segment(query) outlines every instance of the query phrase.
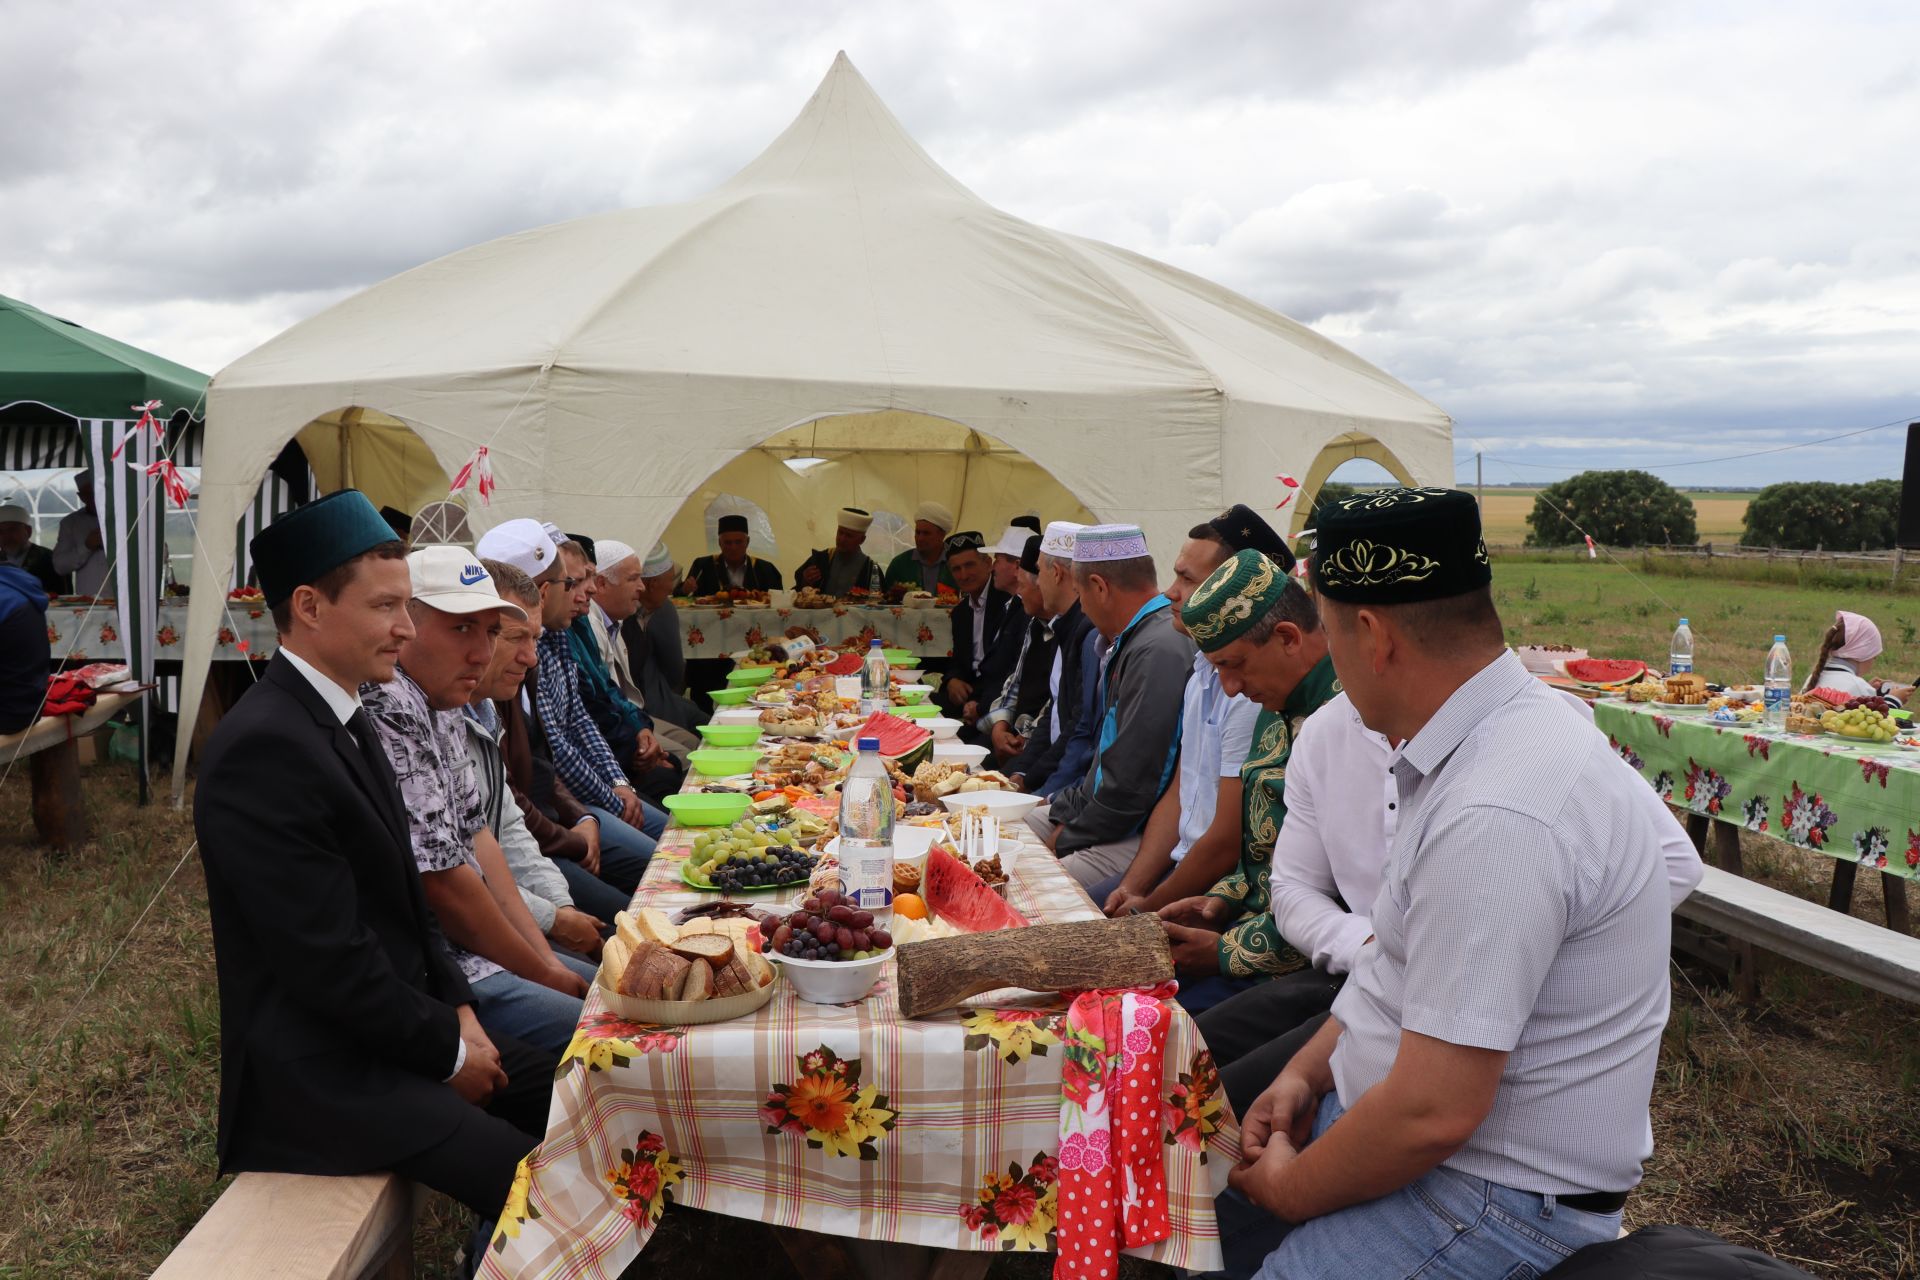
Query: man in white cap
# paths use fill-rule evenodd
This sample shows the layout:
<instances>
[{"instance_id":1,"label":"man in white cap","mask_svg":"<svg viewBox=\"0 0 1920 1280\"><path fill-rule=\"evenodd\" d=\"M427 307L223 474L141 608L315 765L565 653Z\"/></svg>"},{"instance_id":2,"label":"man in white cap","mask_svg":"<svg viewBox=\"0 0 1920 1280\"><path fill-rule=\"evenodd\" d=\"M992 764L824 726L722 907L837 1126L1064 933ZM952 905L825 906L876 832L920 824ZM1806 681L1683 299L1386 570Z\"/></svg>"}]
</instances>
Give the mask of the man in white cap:
<instances>
[{"instance_id":1,"label":"man in white cap","mask_svg":"<svg viewBox=\"0 0 1920 1280\"><path fill-rule=\"evenodd\" d=\"M857 589L879 595L885 587L881 567L862 551L872 519L872 514L860 508L844 507L838 511L835 545L831 551L824 549L815 550L795 572L793 582L795 588L812 587L830 596L845 597Z\"/></svg>"},{"instance_id":2,"label":"man in white cap","mask_svg":"<svg viewBox=\"0 0 1920 1280\"><path fill-rule=\"evenodd\" d=\"M55 569L51 551L32 542L33 526L31 515L24 506L10 505L0 506L0 564L16 566L35 577L49 595L65 594L68 588L66 578Z\"/></svg>"},{"instance_id":3,"label":"man in white cap","mask_svg":"<svg viewBox=\"0 0 1920 1280\"><path fill-rule=\"evenodd\" d=\"M956 524L954 514L940 503L929 501L919 504L914 517L914 547L897 555L887 567L885 581L888 592L901 593L915 590L936 593L941 585L955 589L945 561L945 540Z\"/></svg>"},{"instance_id":4,"label":"man in white cap","mask_svg":"<svg viewBox=\"0 0 1920 1280\"><path fill-rule=\"evenodd\" d=\"M1184 691L1194 656L1193 641L1173 628L1169 602L1159 589L1155 568L1142 530L1136 525L1108 524L1082 528L1075 537L1074 574L1084 612L1111 647L1098 679L1093 764L1084 779L1054 795L1050 804L1029 817L1084 888L1125 872L1137 852L1144 823L1172 779L1179 752Z\"/></svg>"},{"instance_id":5,"label":"man in white cap","mask_svg":"<svg viewBox=\"0 0 1920 1280\"><path fill-rule=\"evenodd\" d=\"M97 511L93 471L87 468L75 476L76 492L82 506L61 520L53 553L53 566L56 573L72 576L74 593L84 596L98 596L108 582L108 565Z\"/></svg>"},{"instance_id":6,"label":"man in white cap","mask_svg":"<svg viewBox=\"0 0 1920 1280\"><path fill-rule=\"evenodd\" d=\"M610 539L596 540L596 589L588 609L592 633L616 688L651 717L654 734L672 753L683 759L686 753L703 745L700 738L684 725L667 717L668 708L651 700L643 666L635 662L633 649L624 632L647 604L666 605L678 575L666 543L659 541L644 562L630 545Z\"/></svg>"},{"instance_id":7,"label":"man in white cap","mask_svg":"<svg viewBox=\"0 0 1920 1280\"><path fill-rule=\"evenodd\" d=\"M462 713L490 663L502 615L525 619L525 609L500 597L475 554L462 548L434 545L409 554L411 636L402 643L393 681L363 684L359 695L397 780L404 805L413 853L428 903L446 935L452 957L473 990L480 1025L558 1054L570 1040L593 969L556 956L522 901L496 838L486 827L483 804L467 749Z\"/></svg>"}]
</instances>

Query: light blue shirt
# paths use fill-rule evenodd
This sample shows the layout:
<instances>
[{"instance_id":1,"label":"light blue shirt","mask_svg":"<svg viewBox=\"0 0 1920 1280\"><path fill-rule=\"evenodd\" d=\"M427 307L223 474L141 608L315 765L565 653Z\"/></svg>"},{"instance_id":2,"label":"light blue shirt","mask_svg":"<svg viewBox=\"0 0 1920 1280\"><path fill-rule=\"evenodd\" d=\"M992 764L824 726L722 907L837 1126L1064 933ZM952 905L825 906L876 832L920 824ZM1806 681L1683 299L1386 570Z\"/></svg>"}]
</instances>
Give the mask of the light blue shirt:
<instances>
[{"instance_id":1,"label":"light blue shirt","mask_svg":"<svg viewBox=\"0 0 1920 1280\"><path fill-rule=\"evenodd\" d=\"M1194 669L1185 687L1178 784L1180 809L1179 836L1170 856L1177 863L1214 820L1221 778L1237 777L1249 751L1260 706L1242 695L1225 696L1216 669L1203 653L1195 653Z\"/></svg>"}]
</instances>

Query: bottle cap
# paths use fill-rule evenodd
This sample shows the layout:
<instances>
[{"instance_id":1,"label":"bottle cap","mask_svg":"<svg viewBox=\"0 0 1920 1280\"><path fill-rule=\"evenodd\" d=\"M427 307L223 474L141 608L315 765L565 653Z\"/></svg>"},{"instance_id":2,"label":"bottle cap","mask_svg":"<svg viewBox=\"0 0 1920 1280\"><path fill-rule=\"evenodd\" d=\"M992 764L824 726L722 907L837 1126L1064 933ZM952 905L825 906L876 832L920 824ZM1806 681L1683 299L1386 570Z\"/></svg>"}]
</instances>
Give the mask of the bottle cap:
<instances>
[{"instance_id":1,"label":"bottle cap","mask_svg":"<svg viewBox=\"0 0 1920 1280\"><path fill-rule=\"evenodd\" d=\"M1774 637L1775 643L1785 643L1786 637L1782 634L1778 634Z\"/></svg>"},{"instance_id":2,"label":"bottle cap","mask_svg":"<svg viewBox=\"0 0 1920 1280\"><path fill-rule=\"evenodd\" d=\"M1679 626L1688 626L1688 619L1685 617L1681 617L1679 620Z\"/></svg>"},{"instance_id":3,"label":"bottle cap","mask_svg":"<svg viewBox=\"0 0 1920 1280\"><path fill-rule=\"evenodd\" d=\"M880 740L876 737L862 737L857 740L857 750L861 752L878 752L880 745Z\"/></svg>"},{"instance_id":4,"label":"bottle cap","mask_svg":"<svg viewBox=\"0 0 1920 1280\"><path fill-rule=\"evenodd\" d=\"M883 643L881 639L875 636L870 643L870 648L878 649L883 647Z\"/></svg>"}]
</instances>

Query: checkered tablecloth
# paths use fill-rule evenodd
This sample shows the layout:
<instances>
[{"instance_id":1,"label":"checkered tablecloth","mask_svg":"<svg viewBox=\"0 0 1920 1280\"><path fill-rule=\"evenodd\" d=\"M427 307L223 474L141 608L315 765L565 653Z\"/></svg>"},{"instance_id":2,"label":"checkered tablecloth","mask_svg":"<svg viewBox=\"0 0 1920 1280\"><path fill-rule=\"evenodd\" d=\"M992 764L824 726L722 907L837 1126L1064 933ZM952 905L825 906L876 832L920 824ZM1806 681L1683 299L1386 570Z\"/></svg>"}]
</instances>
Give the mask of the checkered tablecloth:
<instances>
[{"instance_id":1,"label":"checkered tablecloth","mask_svg":"<svg viewBox=\"0 0 1920 1280\"><path fill-rule=\"evenodd\" d=\"M899 1015L890 964L870 997L849 1007L800 1002L784 983L759 1013L716 1026L664 1027L626 1023L603 1009L594 994L558 1072L546 1139L524 1164L483 1267L487 1277L616 1277L644 1246L667 1202L825 1234L960 1250L1051 1250L1056 1212L1064 1002L1055 997L1006 998L909 1021ZM1173 1021L1165 1053L1163 1130L1172 1236L1138 1254L1178 1267L1208 1271L1221 1265L1213 1203L1238 1155L1238 1129L1194 1023L1169 1000ZM1019 823L1021 847L1012 860L1011 902L1030 919L1052 921L1098 918L1085 894ZM679 879L692 833L673 827L655 855L635 901L669 910L710 899ZM782 908L803 895L798 891L769 897Z\"/></svg>"}]
</instances>

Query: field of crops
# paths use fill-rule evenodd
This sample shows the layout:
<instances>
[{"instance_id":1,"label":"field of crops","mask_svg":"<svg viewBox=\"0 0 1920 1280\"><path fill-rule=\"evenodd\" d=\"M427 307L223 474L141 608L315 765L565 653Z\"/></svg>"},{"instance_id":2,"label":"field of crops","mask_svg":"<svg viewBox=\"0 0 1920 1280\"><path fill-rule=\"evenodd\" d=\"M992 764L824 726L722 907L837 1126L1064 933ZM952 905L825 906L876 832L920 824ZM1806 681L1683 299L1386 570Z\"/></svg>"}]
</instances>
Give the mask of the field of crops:
<instances>
[{"instance_id":1,"label":"field of crops","mask_svg":"<svg viewBox=\"0 0 1920 1280\"><path fill-rule=\"evenodd\" d=\"M1518 546L1524 542L1529 531L1526 520L1533 507L1537 489L1491 488L1486 491L1483 513L1484 534L1489 546ZM1742 532L1745 512L1754 492L1700 492L1681 490L1694 503L1699 542L1736 543Z\"/></svg>"}]
</instances>

